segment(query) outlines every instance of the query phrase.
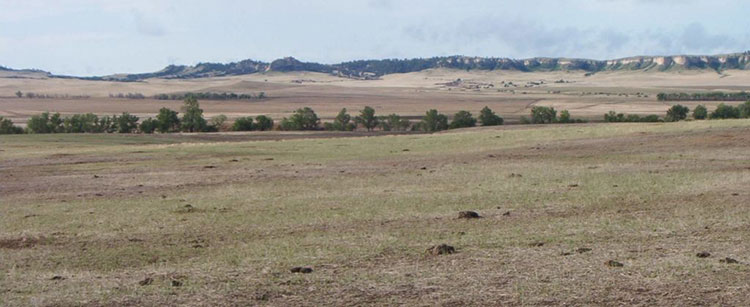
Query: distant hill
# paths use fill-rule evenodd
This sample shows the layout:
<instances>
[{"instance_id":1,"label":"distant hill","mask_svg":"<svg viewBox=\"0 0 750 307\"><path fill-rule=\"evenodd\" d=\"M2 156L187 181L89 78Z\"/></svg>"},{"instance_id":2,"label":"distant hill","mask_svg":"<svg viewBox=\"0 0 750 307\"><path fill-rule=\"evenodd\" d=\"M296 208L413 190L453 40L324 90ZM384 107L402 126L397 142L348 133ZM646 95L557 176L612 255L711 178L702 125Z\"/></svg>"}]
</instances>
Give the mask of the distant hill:
<instances>
[{"instance_id":1,"label":"distant hill","mask_svg":"<svg viewBox=\"0 0 750 307\"><path fill-rule=\"evenodd\" d=\"M48 72L40 70L34 69L27 69L19 70L8 68L0 65L0 77L7 78L43 78L50 77L52 74Z\"/></svg>"},{"instance_id":2,"label":"distant hill","mask_svg":"<svg viewBox=\"0 0 750 307\"><path fill-rule=\"evenodd\" d=\"M387 74L416 72L428 69L441 68L468 70L509 70L525 72L544 71L581 71L589 73L608 71L669 71L692 70L711 70L719 72L727 69L750 70L750 51L740 53L706 56L681 55L673 56L640 56L609 60L574 59L568 58L539 58L520 59L455 56L408 59L359 60L335 64L324 64L303 62L291 57L276 60L270 63L259 61L247 60L225 64L219 63L200 63L194 66L171 65L157 72L137 74L121 74L106 76L81 78L90 80L137 81L151 78L182 79L242 75L276 71L277 72L302 71L325 73L343 77L359 79L376 79ZM0 71L9 69L0 67Z\"/></svg>"}]
</instances>

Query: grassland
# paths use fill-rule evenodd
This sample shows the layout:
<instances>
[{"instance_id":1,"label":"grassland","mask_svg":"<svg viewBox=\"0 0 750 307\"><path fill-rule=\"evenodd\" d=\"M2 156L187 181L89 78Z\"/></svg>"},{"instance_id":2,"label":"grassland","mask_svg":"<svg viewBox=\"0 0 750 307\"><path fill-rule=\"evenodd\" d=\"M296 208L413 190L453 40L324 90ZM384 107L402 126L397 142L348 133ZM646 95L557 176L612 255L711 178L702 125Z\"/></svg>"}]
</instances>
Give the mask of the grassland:
<instances>
[{"instance_id":1,"label":"grassland","mask_svg":"<svg viewBox=\"0 0 750 307\"><path fill-rule=\"evenodd\" d=\"M655 124L603 124L528 126L458 130L440 134L334 138L310 132L301 138L282 134L152 135L0 135L0 305L108 306L115 305L267 305L271 306L312 305L747 305L750 301L749 264L750 204L750 120L728 120ZM429 246L444 243L456 247L456 254L435 256L424 253ZM484 218L473 220L456 219L460 210L475 210ZM289 272L294 266L310 266L314 271L308 275ZM624 264L623 268L607 266L609 260ZM727 257L740 261L736 264L719 262ZM712 254L704 259L695 255L704 251Z\"/></svg>"}]
</instances>

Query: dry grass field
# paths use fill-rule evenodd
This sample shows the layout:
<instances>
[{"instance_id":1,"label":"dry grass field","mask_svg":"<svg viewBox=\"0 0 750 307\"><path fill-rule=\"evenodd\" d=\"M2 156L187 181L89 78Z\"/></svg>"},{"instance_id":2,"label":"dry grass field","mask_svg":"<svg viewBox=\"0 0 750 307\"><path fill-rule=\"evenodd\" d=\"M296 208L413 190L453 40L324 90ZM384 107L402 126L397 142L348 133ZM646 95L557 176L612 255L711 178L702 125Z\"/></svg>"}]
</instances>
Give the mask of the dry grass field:
<instances>
[{"instance_id":1,"label":"dry grass field","mask_svg":"<svg viewBox=\"0 0 750 307\"><path fill-rule=\"evenodd\" d=\"M700 305L747 306L750 302L750 246L746 243L750 233L750 120L728 120L648 124L591 124L476 128L435 134L337 137L315 133L182 134L166 135L0 135L0 306L193 306L388 305L427 306L500 305ZM267 91L274 98L261 104L204 103L209 112L240 114L262 112L282 113L297 106L310 105L332 112L341 106L379 102L384 112L415 112L434 106L445 111L477 107L491 101L507 114L517 105L563 101L598 100L607 107L592 106L592 115L605 112L610 103L643 111L662 108L650 99L591 97L548 98L544 92L526 96L489 91L467 92L430 87L421 93L410 87L375 87L368 83L334 80L356 84L337 92L347 92L335 101L332 95L314 96L335 84L286 87ZM53 104L59 111L87 111L93 105L100 112L153 112L159 107L143 102L94 98L90 101ZM1 99L1 112L16 112L19 117L53 106L52 102ZM425 250L440 243L455 247L454 254L432 255ZM212 87L233 86L238 80L208 80ZM458 219L459 211L478 211L480 219ZM291 267L311 267L312 273L291 273ZM163 81L153 92L165 91L171 81ZM94 92L81 82L81 93ZM128 87L153 85L123 84Z\"/></svg>"},{"instance_id":2,"label":"dry grass field","mask_svg":"<svg viewBox=\"0 0 750 307\"><path fill-rule=\"evenodd\" d=\"M750 90L750 71L726 71L722 75L712 71L654 72L624 72L598 73L588 77L581 71L563 72L529 73L505 71L462 71L438 69L414 73L389 75L380 80L369 81L346 79L318 73L270 73L231 77L179 80L152 79L142 82L114 82L35 78L0 78L0 115L9 118L22 125L28 117L46 111L68 114L92 112L103 116L126 111L144 118L155 115L162 106L179 110L181 101L111 99L108 94L129 93L141 93L147 96L164 93L205 92L265 93L271 98L263 101L200 101L208 117L225 113L230 119L242 116L268 114L277 120L304 106L312 107L324 120L331 120L343 106L354 112L369 104L380 114L396 113L413 118L422 116L426 110L433 108L450 115L460 110L468 110L475 113L487 105L512 123L528 113L534 105L554 106L558 110L568 109L575 118L601 120L603 114L611 110L637 114L663 114L670 106L656 100L656 93L661 92L722 90L727 91ZM87 99L17 99L13 93L20 91L51 95L91 96ZM461 83L445 85L461 78ZM686 103L690 108L698 103ZM719 103L708 103L710 107Z\"/></svg>"}]
</instances>

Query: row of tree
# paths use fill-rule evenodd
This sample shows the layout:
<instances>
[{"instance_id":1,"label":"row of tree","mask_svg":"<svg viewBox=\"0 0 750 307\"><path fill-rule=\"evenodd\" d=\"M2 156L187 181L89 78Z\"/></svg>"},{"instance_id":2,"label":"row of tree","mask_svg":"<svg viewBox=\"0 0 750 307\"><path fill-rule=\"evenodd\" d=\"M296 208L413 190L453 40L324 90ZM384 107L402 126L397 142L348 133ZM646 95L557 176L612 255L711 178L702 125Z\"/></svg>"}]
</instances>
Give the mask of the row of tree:
<instances>
[{"instance_id":1,"label":"row of tree","mask_svg":"<svg viewBox=\"0 0 750 307\"><path fill-rule=\"evenodd\" d=\"M193 98L203 100L258 100L267 98L265 92L261 92L256 95L254 94L244 94L228 93L199 92L195 93L169 94L158 94L154 96L154 99L161 100L183 100L189 98Z\"/></svg>"},{"instance_id":2,"label":"row of tree","mask_svg":"<svg viewBox=\"0 0 750 307\"><path fill-rule=\"evenodd\" d=\"M660 101L746 101L750 100L750 93L742 91L742 92L733 93L715 92L694 93L690 94L686 93L661 93L657 94L657 99Z\"/></svg>"},{"instance_id":3,"label":"row of tree","mask_svg":"<svg viewBox=\"0 0 750 307\"><path fill-rule=\"evenodd\" d=\"M670 108L663 119L656 115L648 115L643 117L632 114L626 115L622 113L618 113L611 111L604 115L604 120L607 122L674 122L687 119L690 112L688 107L677 104ZM692 115L695 120L714 119L731 119L750 118L750 100L737 106L728 105L723 103L719 104L715 110L709 113L707 108L703 105L697 105L693 111Z\"/></svg>"},{"instance_id":4,"label":"row of tree","mask_svg":"<svg viewBox=\"0 0 750 307\"><path fill-rule=\"evenodd\" d=\"M31 99L87 99L91 97L87 95L75 95L61 94L63 95L55 94L40 94L32 92L28 92L24 93L18 90L15 94L19 99L25 97Z\"/></svg>"}]
</instances>

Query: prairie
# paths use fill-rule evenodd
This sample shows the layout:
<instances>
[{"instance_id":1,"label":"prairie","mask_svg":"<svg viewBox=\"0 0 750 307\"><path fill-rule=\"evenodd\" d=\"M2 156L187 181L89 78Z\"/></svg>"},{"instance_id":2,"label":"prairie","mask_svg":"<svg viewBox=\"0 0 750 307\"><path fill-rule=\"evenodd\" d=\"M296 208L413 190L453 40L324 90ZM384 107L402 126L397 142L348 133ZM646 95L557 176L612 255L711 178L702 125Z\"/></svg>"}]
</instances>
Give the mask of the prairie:
<instances>
[{"instance_id":1,"label":"prairie","mask_svg":"<svg viewBox=\"0 0 750 307\"><path fill-rule=\"evenodd\" d=\"M528 125L452 130L444 133L376 136L316 133L257 133L138 135L22 135L0 137L0 305L108 306L219 305L668 305L747 305L750 301L749 269L750 203L750 120L725 120L645 124ZM133 111L151 113L149 102L112 102L102 98L100 106ZM268 90L273 98L266 106L280 111L302 102ZM440 243L455 247L454 254L432 255L425 250ZM479 212L480 219L458 219L459 211ZM291 273L293 267L311 267L311 274ZM252 103L236 112L255 112L262 108ZM495 97L497 92L449 94ZM642 110L662 107L644 100ZM450 111L447 97L438 108ZM4 106L24 100L2 99ZM639 101L621 103L642 107Z\"/></svg>"}]
</instances>

